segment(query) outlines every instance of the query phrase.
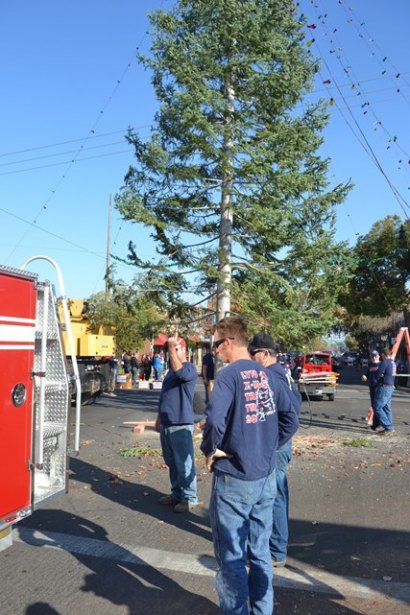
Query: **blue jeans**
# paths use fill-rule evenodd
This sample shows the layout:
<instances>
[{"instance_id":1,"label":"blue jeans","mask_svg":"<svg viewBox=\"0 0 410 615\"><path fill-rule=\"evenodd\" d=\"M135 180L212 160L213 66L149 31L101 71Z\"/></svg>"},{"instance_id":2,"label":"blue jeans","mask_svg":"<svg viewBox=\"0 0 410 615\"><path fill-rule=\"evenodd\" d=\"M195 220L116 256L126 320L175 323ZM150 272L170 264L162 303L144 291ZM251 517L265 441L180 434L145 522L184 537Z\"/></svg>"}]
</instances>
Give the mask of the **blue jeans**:
<instances>
[{"instance_id":1,"label":"blue jeans","mask_svg":"<svg viewBox=\"0 0 410 615\"><path fill-rule=\"evenodd\" d=\"M163 370L162 367L154 367L154 378L157 382L158 381L162 379Z\"/></svg>"},{"instance_id":2,"label":"blue jeans","mask_svg":"<svg viewBox=\"0 0 410 615\"><path fill-rule=\"evenodd\" d=\"M375 413L378 425L389 431L393 430L393 425L391 407L391 400L394 390L394 386L387 386L381 385L376 388L374 412Z\"/></svg>"},{"instance_id":3,"label":"blue jeans","mask_svg":"<svg viewBox=\"0 0 410 615\"><path fill-rule=\"evenodd\" d=\"M277 561L282 561L286 560L288 543L288 522L289 500L288 482L286 471L292 456L292 443L290 440L281 448L276 451L276 478L277 492L274 503L273 510L273 523L271 536L269 541L270 551L272 558Z\"/></svg>"},{"instance_id":4,"label":"blue jeans","mask_svg":"<svg viewBox=\"0 0 410 615\"><path fill-rule=\"evenodd\" d=\"M216 470L214 474L210 505L210 516L215 554L218 566L216 577L216 587L219 598L222 615L273 615L273 606L272 565L269 549L269 538L272 526L273 505L276 492L276 484L275 471L267 477L253 481L241 480ZM249 560L249 575L245 566Z\"/></svg>"},{"instance_id":5,"label":"blue jeans","mask_svg":"<svg viewBox=\"0 0 410 615\"><path fill-rule=\"evenodd\" d=\"M197 485L194 460L193 431L193 425L173 425L175 426L161 427L160 436L163 457L165 462L169 468L169 474L171 485L171 493L177 500L197 504Z\"/></svg>"},{"instance_id":6,"label":"blue jeans","mask_svg":"<svg viewBox=\"0 0 410 615\"><path fill-rule=\"evenodd\" d=\"M116 380L118 372L118 368L110 368L110 390L112 391L115 389L116 385Z\"/></svg>"}]
</instances>

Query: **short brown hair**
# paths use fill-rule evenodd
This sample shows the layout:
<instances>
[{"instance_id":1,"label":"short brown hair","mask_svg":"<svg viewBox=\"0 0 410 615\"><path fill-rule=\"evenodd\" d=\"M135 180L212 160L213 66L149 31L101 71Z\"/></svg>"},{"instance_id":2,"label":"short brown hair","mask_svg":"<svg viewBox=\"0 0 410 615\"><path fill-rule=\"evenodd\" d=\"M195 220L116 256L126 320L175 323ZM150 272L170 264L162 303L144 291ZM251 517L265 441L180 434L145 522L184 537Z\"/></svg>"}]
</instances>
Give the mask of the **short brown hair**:
<instances>
[{"instance_id":1,"label":"short brown hair","mask_svg":"<svg viewBox=\"0 0 410 615\"><path fill-rule=\"evenodd\" d=\"M235 316L232 317L227 317L219 321L215 326L215 331L218 331L221 337L228 338L233 338L238 346L248 346L248 337L247 326L243 318Z\"/></svg>"}]
</instances>

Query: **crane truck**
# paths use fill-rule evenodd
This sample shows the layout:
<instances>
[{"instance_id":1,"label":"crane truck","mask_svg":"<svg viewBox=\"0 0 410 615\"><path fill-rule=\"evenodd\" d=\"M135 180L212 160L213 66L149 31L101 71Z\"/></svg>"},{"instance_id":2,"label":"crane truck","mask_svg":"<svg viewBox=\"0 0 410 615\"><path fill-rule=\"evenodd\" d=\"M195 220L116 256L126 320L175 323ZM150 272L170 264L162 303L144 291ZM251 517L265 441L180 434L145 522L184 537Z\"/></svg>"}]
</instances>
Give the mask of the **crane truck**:
<instances>
[{"instance_id":1,"label":"crane truck","mask_svg":"<svg viewBox=\"0 0 410 615\"><path fill-rule=\"evenodd\" d=\"M109 325L94 326L91 321L89 303L81 299L69 299L67 302L73 340L81 384L81 405L87 405L92 403L104 392L108 390L110 381L110 374L109 359L115 352L115 330L113 326ZM63 331L62 336L69 371L73 376L73 368L67 334ZM61 303L58 307L60 319L63 319L63 307ZM76 392L74 388L72 392L74 403Z\"/></svg>"}]
</instances>

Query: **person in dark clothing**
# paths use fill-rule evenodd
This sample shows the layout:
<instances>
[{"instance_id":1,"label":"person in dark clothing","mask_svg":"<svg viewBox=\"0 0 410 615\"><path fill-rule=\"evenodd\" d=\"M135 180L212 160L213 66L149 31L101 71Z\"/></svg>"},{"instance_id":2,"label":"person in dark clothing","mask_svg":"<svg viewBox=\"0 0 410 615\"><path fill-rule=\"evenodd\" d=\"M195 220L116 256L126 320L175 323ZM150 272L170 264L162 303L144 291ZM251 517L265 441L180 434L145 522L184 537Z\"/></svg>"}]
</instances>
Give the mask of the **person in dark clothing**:
<instances>
[{"instance_id":1,"label":"person in dark clothing","mask_svg":"<svg viewBox=\"0 0 410 615\"><path fill-rule=\"evenodd\" d=\"M132 375L132 383L137 385L138 379L139 364L135 353L135 352L131 354L130 363L130 367Z\"/></svg>"},{"instance_id":2,"label":"person in dark clothing","mask_svg":"<svg viewBox=\"0 0 410 615\"><path fill-rule=\"evenodd\" d=\"M125 375L131 372L131 356L128 351L124 351L123 355L122 356L122 362Z\"/></svg>"},{"instance_id":3,"label":"person in dark clothing","mask_svg":"<svg viewBox=\"0 0 410 615\"><path fill-rule=\"evenodd\" d=\"M146 354L143 359L143 366L144 380L149 381L151 375L152 367L152 362L150 356Z\"/></svg>"},{"instance_id":4,"label":"person in dark clothing","mask_svg":"<svg viewBox=\"0 0 410 615\"><path fill-rule=\"evenodd\" d=\"M158 499L160 504L173 506L174 512L181 513L189 512L198 503L193 441L194 415L193 405L197 375L196 367L186 359L186 341L175 336L168 339L169 364L170 368L163 381L159 403L159 410L156 427L159 432L163 457L165 462L169 468L169 474L171 485L171 494L162 496Z\"/></svg>"},{"instance_id":5,"label":"person in dark clothing","mask_svg":"<svg viewBox=\"0 0 410 615\"><path fill-rule=\"evenodd\" d=\"M374 429L378 426L376 422L376 418L374 413L375 399L375 395L377 384L377 374L378 368L380 364L380 358L379 353L376 349L371 352L371 358L368 364L367 371L361 378L363 382L367 382L369 389L370 398L371 402L367 417L367 423Z\"/></svg>"},{"instance_id":6,"label":"person in dark clothing","mask_svg":"<svg viewBox=\"0 0 410 615\"><path fill-rule=\"evenodd\" d=\"M215 370L214 357L211 350L211 346L208 344L204 346L205 353L203 357L202 364L202 374L205 390L205 403L208 403L210 394L213 389L214 383L215 374Z\"/></svg>"},{"instance_id":7,"label":"person in dark clothing","mask_svg":"<svg viewBox=\"0 0 410 615\"><path fill-rule=\"evenodd\" d=\"M376 373L377 384L375 392L375 397L374 401L375 405L374 410L377 426L374 430L379 434L385 436L393 433L394 429L391 408L391 400L394 392L394 388L396 372L396 365L392 357L392 353L391 349L387 348L382 351L382 360Z\"/></svg>"},{"instance_id":8,"label":"person in dark clothing","mask_svg":"<svg viewBox=\"0 0 410 615\"><path fill-rule=\"evenodd\" d=\"M298 419L290 400L285 384L251 359L247 350L248 338L246 325L241 318L231 317L222 320L216 325L214 349L222 361L229 364L217 374L214 390L206 409L206 418L201 449L205 456L207 469L213 472L210 512L214 549L218 567L215 581L222 612L240 614L249 612L261 615L273 615L272 564L269 549L269 539L272 529L273 507L276 491L275 464L275 450L289 441L298 426Z\"/></svg>"},{"instance_id":9,"label":"person in dark clothing","mask_svg":"<svg viewBox=\"0 0 410 615\"><path fill-rule=\"evenodd\" d=\"M276 451L276 475L277 491L273 508L273 523L269 544L272 561L272 565L276 567L286 566L289 533L288 526L289 502L289 490L287 476L287 467L292 457L292 440L290 440ZM284 383L289 390L289 394L295 410L299 416L302 401L300 393L292 385L291 378L282 365L277 362L277 354L279 346L268 333L259 333L252 338L249 347L250 354L258 364L265 367Z\"/></svg>"}]
</instances>

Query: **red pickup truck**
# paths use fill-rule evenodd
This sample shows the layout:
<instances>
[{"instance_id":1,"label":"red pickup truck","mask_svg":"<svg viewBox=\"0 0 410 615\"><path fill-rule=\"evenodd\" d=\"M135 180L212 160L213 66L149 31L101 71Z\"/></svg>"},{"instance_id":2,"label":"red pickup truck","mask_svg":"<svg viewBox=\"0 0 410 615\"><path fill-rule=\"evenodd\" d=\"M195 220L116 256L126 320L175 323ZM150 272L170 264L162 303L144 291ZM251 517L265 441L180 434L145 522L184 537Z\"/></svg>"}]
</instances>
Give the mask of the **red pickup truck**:
<instances>
[{"instance_id":1,"label":"red pickup truck","mask_svg":"<svg viewBox=\"0 0 410 615\"><path fill-rule=\"evenodd\" d=\"M321 352L313 352L302 355L299 361L299 365L295 367L293 376L301 394L310 397L322 397L327 396L329 401L334 401L338 375L334 370L331 353Z\"/></svg>"}]
</instances>

